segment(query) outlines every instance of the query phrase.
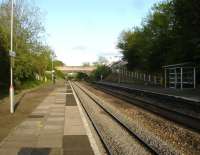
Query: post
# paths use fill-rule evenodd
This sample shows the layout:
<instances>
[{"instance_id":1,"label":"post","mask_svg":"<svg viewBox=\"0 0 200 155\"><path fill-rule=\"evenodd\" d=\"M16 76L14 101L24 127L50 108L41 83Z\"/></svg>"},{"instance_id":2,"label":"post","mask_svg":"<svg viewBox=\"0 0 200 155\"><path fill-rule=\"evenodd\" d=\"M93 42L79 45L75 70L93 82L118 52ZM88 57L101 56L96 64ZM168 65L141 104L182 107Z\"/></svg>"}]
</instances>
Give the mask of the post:
<instances>
[{"instance_id":1,"label":"post","mask_svg":"<svg viewBox=\"0 0 200 155\"><path fill-rule=\"evenodd\" d=\"M9 88L10 96L10 112L11 114L14 113L14 93L13 78L13 56L10 55L10 90ZM10 53L14 52L13 51L13 0L11 2L11 18L10 25L11 23L10 31L11 33L10 36L11 34L10 38L11 36L10 41Z\"/></svg>"},{"instance_id":2,"label":"post","mask_svg":"<svg viewBox=\"0 0 200 155\"><path fill-rule=\"evenodd\" d=\"M180 76L181 84L181 91L183 88L183 68L181 66L181 78Z\"/></svg>"},{"instance_id":3,"label":"post","mask_svg":"<svg viewBox=\"0 0 200 155\"><path fill-rule=\"evenodd\" d=\"M52 81L54 84L54 73L53 70L54 72L53 68L53 64L54 66L53 61L53 52L52 55Z\"/></svg>"},{"instance_id":4,"label":"post","mask_svg":"<svg viewBox=\"0 0 200 155\"><path fill-rule=\"evenodd\" d=\"M164 74L165 78L165 88L167 88L167 69L165 67L165 74L164 72L165 76Z\"/></svg>"},{"instance_id":5,"label":"post","mask_svg":"<svg viewBox=\"0 0 200 155\"><path fill-rule=\"evenodd\" d=\"M177 72L175 67L175 77L174 75L175 81L175 90L177 87Z\"/></svg>"},{"instance_id":6,"label":"post","mask_svg":"<svg viewBox=\"0 0 200 155\"><path fill-rule=\"evenodd\" d=\"M102 73L100 77L101 79L102 82L103 77Z\"/></svg>"},{"instance_id":7,"label":"post","mask_svg":"<svg viewBox=\"0 0 200 155\"><path fill-rule=\"evenodd\" d=\"M122 66L122 73L121 80L123 83L124 75L124 68Z\"/></svg>"},{"instance_id":8,"label":"post","mask_svg":"<svg viewBox=\"0 0 200 155\"><path fill-rule=\"evenodd\" d=\"M118 79L118 83L120 83L120 78L121 74L120 69L119 67Z\"/></svg>"},{"instance_id":9,"label":"post","mask_svg":"<svg viewBox=\"0 0 200 155\"><path fill-rule=\"evenodd\" d=\"M196 69L195 66L193 70L195 71L193 71L194 73L193 78L194 88L196 88Z\"/></svg>"}]
</instances>

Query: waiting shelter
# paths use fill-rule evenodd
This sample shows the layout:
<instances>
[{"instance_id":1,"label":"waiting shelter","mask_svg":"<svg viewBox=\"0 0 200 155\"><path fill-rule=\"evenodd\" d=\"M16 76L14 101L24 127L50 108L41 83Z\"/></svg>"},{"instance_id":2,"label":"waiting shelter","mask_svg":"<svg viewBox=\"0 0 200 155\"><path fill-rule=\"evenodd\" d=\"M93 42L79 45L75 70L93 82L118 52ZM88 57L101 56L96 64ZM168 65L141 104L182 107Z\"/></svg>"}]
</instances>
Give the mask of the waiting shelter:
<instances>
[{"instance_id":1,"label":"waiting shelter","mask_svg":"<svg viewBox=\"0 0 200 155\"><path fill-rule=\"evenodd\" d=\"M164 70L165 82L165 88L183 89L184 88L196 88L196 68L194 64L190 63L182 63L180 64L175 64L171 65L163 66Z\"/></svg>"}]
</instances>

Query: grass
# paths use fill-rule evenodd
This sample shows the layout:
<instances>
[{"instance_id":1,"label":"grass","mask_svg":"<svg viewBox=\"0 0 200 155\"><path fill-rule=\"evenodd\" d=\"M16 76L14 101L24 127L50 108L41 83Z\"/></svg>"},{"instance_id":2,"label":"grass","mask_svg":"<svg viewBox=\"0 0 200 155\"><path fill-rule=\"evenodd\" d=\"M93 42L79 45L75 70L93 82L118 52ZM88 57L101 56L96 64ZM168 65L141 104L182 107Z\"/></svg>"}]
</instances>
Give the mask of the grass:
<instances>
[{"instance_id":1,"label":"grass","mask_svg":"<svg viewBox=\"0 0 200 155\"><path fill-rule=\"evenodd\" d=\"M27 81L22 84L18 90L23 90L33 88L38 86L41 85L48 83L49 83L49 81L45 82L36 80L34 81Z\"/></svg>"},{"instance_id":2,"label":"grass","mask_svg":"<svg viewBox=\"0 0 200 155\"><path fill-rule=\"evenodd\" d=\"M51 82L52 81L47 81L47 82L35 80L36 81L27 81L23 82L23 84L19 86L19 87L15 89L15 94L18 94L25 90L31 89L34 88L41 86L50 84ZM6 97L8 97L9 93L9 86L5 87L4 85L4 87L0 87L0 102L1 104L1 100L5 98Z\"/></svg>"}]
</instances>

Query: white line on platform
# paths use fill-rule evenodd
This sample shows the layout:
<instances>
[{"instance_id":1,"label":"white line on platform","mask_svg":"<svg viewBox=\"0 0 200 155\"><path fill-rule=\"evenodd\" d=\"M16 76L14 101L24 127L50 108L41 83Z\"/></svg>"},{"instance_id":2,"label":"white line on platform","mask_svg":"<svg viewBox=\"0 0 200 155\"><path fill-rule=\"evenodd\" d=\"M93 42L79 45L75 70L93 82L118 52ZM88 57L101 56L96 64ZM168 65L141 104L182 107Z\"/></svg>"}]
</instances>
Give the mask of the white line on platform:
<instances>
[{"instance_id":1,"label":"white line on platform","mask_svg":"<svg viewBox=\"0 0 200 155\"><path fill-rule=\"evenodd\" d=\"M99 150L98 146L94 137L93 136L87 120L86 119L84 115L83 108L82 110L81 104L77 96L77 95L74 90L73 87L72 88L70 81L69 83L71 88L78 106L78 107L83 123L86 130L86 132L89 138L90 143L95 155L101 155L101 154Z\"/></svg>"},{"instance_id":2,"label":"white line on platform","mask_svg":"<svg viewBox=\"0 0 200 155\"><path fill-rule=\"evenodd\" d=\"M63 95L64 94L65 95L74 94L72 93L56 93L59 94Z\"/></svg>"}]
</instances>

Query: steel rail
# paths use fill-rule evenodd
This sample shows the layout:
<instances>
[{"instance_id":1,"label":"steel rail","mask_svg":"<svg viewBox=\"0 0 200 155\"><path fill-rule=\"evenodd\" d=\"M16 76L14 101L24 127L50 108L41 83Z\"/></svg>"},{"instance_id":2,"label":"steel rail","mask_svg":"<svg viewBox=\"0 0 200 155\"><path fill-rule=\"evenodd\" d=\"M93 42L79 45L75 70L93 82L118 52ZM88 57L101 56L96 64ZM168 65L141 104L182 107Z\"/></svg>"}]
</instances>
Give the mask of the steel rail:
<instances>
[{"instance_id":1,"label":"steel rail","mask_svg":"<svg viewBox=\"0 0 200 155\"><path fill-rule=\"evenodd\" d=\"M153 148L147 144L139 137L125 125L124 124L124 123L115 116L105 108L93 97L85 90L80 86L76 83L73 82L74 86L75 85L81 90L95 103L104 111L113 119L122 127L133 137L139 141L142 145L148 149L151 153L157 155L155 154L159 154L158 151L159 150L157 150L154 148ZM107 147L103 140L98 132L98 130L95 126L87 111L83 105L82 105L87 115L92 123L92 124L100 137L104 145L105 146ZM107 148L105 149L109 151L109 148ZM80 100L79 96L78 95L77 93L77 95L79 99ZM72 86L73 88L73 85Z\"/></svg>"},{"instance_id":2,"label":"steel rail","mask_svg":"<svg viewBox=\"0 0 200 155\"><path fill-rule=\"evenodd\" d=\"M158 97L156 98L156 102L154 102L152 98L148 100L143 98L146 96L144 94L139 97L136 95L130 93L134 93L132 90L132 89L118 87L115 86L115 87L107 85L104 85L100 83L95 83L93 84L95 88L103 91L115 97L119 98L132 104L140 107L144 109L152 112L170 120L180 124L188 128L190 128L198 132L200 131L200 119L197 117L192 116L186 113L181 112L176 110L177 109L170 109L170 107L167 107L168 105L164 103L161 103L164 101ZM140 90L137 89L138 93L139 93ZM144 92L143 91L142 89L140 93ZM193 106L188 103L189 105L187 106ZM157 101L160 100L160 103ZM161 105L164 104L166 105Z\"/></svg>"}]
</instances>

